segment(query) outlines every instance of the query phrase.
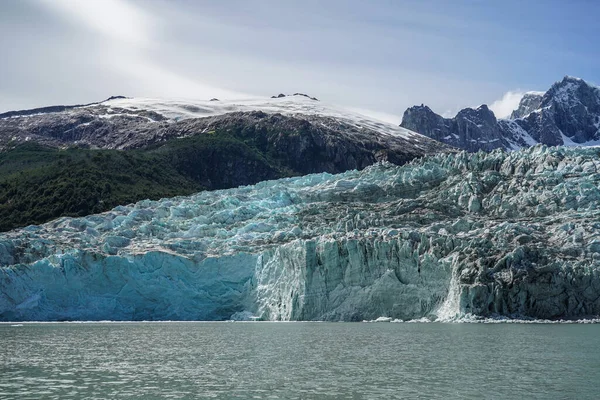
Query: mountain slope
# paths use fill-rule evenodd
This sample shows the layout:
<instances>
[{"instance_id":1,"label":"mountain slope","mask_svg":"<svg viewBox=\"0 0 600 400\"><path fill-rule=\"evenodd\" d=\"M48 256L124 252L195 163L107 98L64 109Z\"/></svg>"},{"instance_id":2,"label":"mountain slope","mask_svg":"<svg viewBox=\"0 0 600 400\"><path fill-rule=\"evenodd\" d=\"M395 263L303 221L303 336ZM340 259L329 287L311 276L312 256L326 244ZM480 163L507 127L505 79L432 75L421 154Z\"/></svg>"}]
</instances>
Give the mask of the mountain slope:
<instances>
[{"instance_id":1,"label":"mountain slope","mask_svg":"<svg viewBox=\"0 0 600 400\"><path fill-rule=\"evenodd\" d=\"M534 111L539 109L543 98L545 93L543 92L526 92L523 96L519 103L518 108L511 113L510 119L517 119L525 117Z\"/></svg>"},{"instance_id":2,"label":"mountain slope","mask_svg":"<svg viewBox=\"0 0 600 400\"><path fill-rule=\"evenodd\" d=\"M58 147L76 145L97 148L126 149L136 148L169 138L187 136L202 133L187 126L180 127L179 122L199 121L204 118L257 111L270 115L280 114L284 116L305 121L328 130L341 137L358 132L370 141L391 140L408 146L407 155L414 151L421 154L438 151L444 147L436 142L409 130L338 107L325 104L302 95L277 98L235 101L176 101L136 98L117 98L93 105L72 107L59 112L41 112L32 115L29 111L23 111L21 116L10 112L11 117L0 118L0 147L26 141L32 141Z\"/></svg>"},{"instance_id":3,"label":"mountain slope","mask_svg":"<svg viewBox=\"0 0 600 400\"><path fill-rule=\"evenodd\" d=\"M120 204L126 204L145 199L157 199L179 195L186 195L206 189L217 189L255 183L260 181L300 173L290 168L284 168L275 162L270 161L258 150L229 135L213 134L172 140L159 147L128 151L76 149L60 150L32 143L23 144L0 154L0 232L26 225L43 223L61 216L82 216L108 210Z\"/></svg>"},{"instance_id":4,"label":"mountain slope","mask_svg":"<svg viewBox=\"0 0 600 400\"><path fill-rule=\"evenodd\" d=\"M205 189L221 189L256 183L263 180L321 172L339 173L351 169L362 169L378 161L386 160L400 165L416 157L450 149L440 143L400 128L326 106L304 96L231 104L213 101L195 105L119 98L87 106L62 106L60 111L50 108L12 113L0 121L0 141L6 149L0 153L0 207L0 231L35 223L42 223L60 216L82 216L90 213L105 211L117 205L142 200L188 194ZM248 111L254 107L270 111Z\"/></svg>"},{"instance_id":5,"label":"mountain slope","mask_svg":"<svg viewBox=\"0 0 600 400\"><path fill-rule=\"evenodd\" d=\"M491 111L484 105L476 109L468 108L460 111L456 117L447 119L436 114L425 106L417 106L406 109L401 126L415 131L440 141L472 152L480 150L489 151L496 148L511 150L534 145L539 143L554 146L564 145L571 146L600 145L600 88L589 84L581 79L567 76L561 81L556 83L545 93L531 92L524 95L517 109L512 113L510 118L497 120Z\"/></svg>"},{"instance_id":6,"label":"mountain slope","mask_svg":"<svg viewBox=\"0 0 600 400\"><path fill-rule=\"evenodd\" d=\"M453 118L444 118L433 112L429 107L423 105L411 107L405 111L402 122L402 126L449 145L472 152L480 150L488 151L498 148L509 148L512 144L503 136L503 132L491 110L485 104L476 109L467 108L462 110Z\"/></svg>"},{"instance_id":7,"label":"mountain slope","mask_svg":"<svg viewBox=\"0 0 600 400\"><path fill-rule=\"evenodd\" d=\"M109 212L81 218L63 218L47 224L0 234L0 320L219 320L252 316L266 320L368 320L382 316L405 319L426 317L444 319L471 314L476 317L511 316L542 318L576 318L600 315L600 227L598 223L600 204L600 149L548 148L540 146L515 152L466 153L438 155L417 160L400 167L385 163L336 175L324 173L259 183L258 185L117 207Z\"/></svg>"}]
</instances>

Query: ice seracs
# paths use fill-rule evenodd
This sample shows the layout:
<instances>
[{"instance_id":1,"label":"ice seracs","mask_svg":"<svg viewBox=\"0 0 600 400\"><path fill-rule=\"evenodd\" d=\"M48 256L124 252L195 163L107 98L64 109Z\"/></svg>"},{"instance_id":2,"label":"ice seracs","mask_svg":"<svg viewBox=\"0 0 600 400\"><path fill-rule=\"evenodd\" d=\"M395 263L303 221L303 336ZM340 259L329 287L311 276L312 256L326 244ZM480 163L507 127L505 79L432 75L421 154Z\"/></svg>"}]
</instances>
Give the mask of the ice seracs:
<instances>
[{"instance_id":1,"label":"ice seracs","mask_svg":"<svg viewBox=\"0 0 600 400\"><path fill-rule=\"evenodd\" d=\"M496 315L554 319L600 315L600 148L549 148L538 146L523 151L440 155L421 159L400 167L385 163L336 175L324 173L266 182L236 189L200 193L193 196L141 202L83 218L63 218L41 226L33 226L0 235L0 320L227 320L231 319L363 321L385 316L394 320L447 319L467 314L485 317Z\"/></svg>"}]
</instances>

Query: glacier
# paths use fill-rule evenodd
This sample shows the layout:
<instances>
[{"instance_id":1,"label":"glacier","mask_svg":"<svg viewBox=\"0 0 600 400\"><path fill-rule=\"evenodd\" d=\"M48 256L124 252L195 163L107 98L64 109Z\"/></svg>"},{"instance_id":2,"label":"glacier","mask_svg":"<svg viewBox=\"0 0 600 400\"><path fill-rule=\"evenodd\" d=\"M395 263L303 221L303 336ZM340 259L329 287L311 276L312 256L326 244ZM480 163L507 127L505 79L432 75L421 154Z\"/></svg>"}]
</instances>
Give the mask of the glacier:
<instances>
[{"instance_id":1,"label":"glacier","mask_svg":"<svg viewBox=\"0 0 600 400\"><path fill-rule=\"evenodd\" d=\"M428 319L449 320L468 315L483 318L497 316L556 319L600 316L600 149L538 146L510 153L503 152L442 154L419 159L402 166L380 163L364 169L335 175L324 173L264 182L250 186L120 206L108 212L80 218L62 218L40 226L32 226L0 234L0 321L143 320L306 320L361 321L383 317L396 320Z\"/></svg>"}]
</instances>

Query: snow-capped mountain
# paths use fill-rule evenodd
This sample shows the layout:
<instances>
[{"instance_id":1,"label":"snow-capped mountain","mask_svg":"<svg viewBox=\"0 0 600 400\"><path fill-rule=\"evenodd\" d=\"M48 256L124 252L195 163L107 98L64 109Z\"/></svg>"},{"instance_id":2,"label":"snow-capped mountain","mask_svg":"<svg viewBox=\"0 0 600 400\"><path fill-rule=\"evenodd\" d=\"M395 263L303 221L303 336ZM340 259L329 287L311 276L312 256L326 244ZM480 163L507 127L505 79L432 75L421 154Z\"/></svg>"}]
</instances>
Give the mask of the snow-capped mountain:
<instances>
[{"instance_id":1,"label":"snow-capped mountain","mask_svg":"<svg viewBox=\"0 0 600 400\"><path fill-rule=\"evenodd\" d=\"M113 97L104 102L77 106L58 106L0 114L0 231L45 222L64 215L79 216L108 210L118 205L142 200L190 194L202 190L225 189L272 179L322 172L337 173L353 169L363 169L379 161L387 161L400 165L420 156L456 150L444 144L403 128L338 107L323 103L307 94L235 101L182 101Z\"/></svg>"},{"instance_id":2,"label":"snow-capped mountain","mask_svg":"<svg viewBox=\"0 0 600 400\"><path fill-rule=\"evenodd\" d=\"M496 148L511 150L534 145L539 143L554 146L581 146L600 145L600 88L586 82L581 79L567 76L557 82L546 92L530 92L524 95L517 109L511 114L510 118L497 120L493 113L484 105L476 109L467 108L461 111L453 118L444 118L434 113L429 107L421 105L409 108L405 111L401 126L415 131L450 145L470 151L489 151Z\"/></svg>"},{"instance_id":3,"label":"snow-capped mountain","mask_svg":"<svg viewBox=\"0 0 600 400\"><path fill-rule=\"evenodd\" d=\"M431 138L455 147L472 151L483 150L488 151L497 148L506 148L510 146L504 135L502 130L492 111L485 104L476 109L468 108L462 110L453 118L444 118L434 112L426 105L411 107L405 111L401 126L416 130L422 134Z\"/></svg>"},{"instance_id":4,"label":"snow-capped mountain","mask_svg":"<svg viewBox=\"0 0 600 400\"><path fill-rule=\"evenodd\" d=\"M441 320L468 314L487 317L497 315L542 318L568 318L600 315L600 226L598 222L600 203L600 148L550 148L539 146L514 152L443 154L419 159L403 166L384 163L335 175L324 173L264 182L251 186L121 206L108 212L80 218L64 218L39 226L33 226L0 234L0 320L214 320L255 318L265 320L370 320L381 316L404 319L427 317Z\"/></svg>"},{"instance_id":5,"label":"snow-capped mountain","mask_svg":"<svg viewBox=\"0 0 600 400\"><path fill-rule=\"evenodd\" d=\"M206 101L186 101L115 97L103 102L80 106L59 106L30 110L8 112L0 115L0 147L26 141L33 141L53 146L81 145L97 148L131 149L172 138L205 133L231 115L238 116L258 111L264 114L252 114L263 119L280 113L291 124L306 123L339 137L358 138L377 150L386 150L389 145L411 157L435 152L445 149L442 145L410 130L360 114L344 108L326 104L306 95L300 93L290 96L282 95L266 98L221 101L217 99Z\"/></svg>"}]
</instances>

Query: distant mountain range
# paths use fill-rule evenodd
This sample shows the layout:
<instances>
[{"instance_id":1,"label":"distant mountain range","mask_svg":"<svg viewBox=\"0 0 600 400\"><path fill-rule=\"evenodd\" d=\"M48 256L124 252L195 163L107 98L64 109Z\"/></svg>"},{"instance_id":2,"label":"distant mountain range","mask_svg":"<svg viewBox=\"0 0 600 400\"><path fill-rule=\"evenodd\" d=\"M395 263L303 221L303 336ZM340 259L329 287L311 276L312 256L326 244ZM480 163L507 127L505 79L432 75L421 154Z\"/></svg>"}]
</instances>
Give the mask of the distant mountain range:
<instances>
[{"instance_id":1,"label":"distant mountain range","mask_svg":"<svg viewBox=\"0 0 600 400\"><path fill-rule=\"evenodd\" d=\"M411 107L404 112L401 126L452 146L472 152L481 150L488 151L499 148L507 150L514 150L539 144L554 146L581 146L600 145L600 88L574 77L567 76L557 82L546 92L530 92L525 94L516 110L507 119L497 119L492 111L485 104L476 109L470 108L463 109L453 118L443 118L424 105Z\"/></svg>"}]
</instances>

